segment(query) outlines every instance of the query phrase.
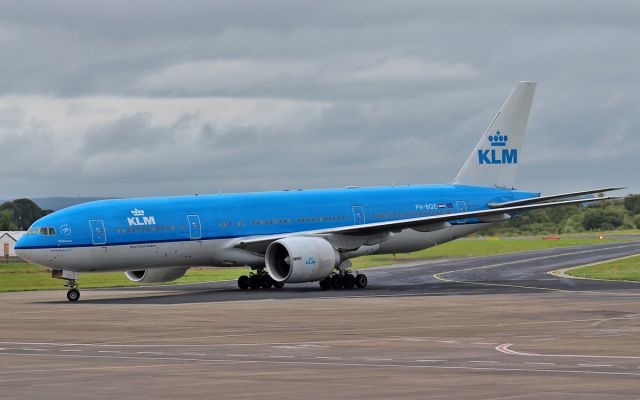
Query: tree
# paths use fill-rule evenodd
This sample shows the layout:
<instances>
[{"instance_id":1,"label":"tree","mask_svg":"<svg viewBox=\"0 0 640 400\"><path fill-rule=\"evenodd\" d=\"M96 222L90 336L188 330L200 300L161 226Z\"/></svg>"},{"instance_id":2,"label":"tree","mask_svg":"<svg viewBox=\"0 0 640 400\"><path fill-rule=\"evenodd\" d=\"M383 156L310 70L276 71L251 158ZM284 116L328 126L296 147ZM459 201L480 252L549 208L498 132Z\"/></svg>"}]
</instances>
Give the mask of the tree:
<instances>
[{"instance_id":1,"label":"tree","mask_svg":"<svg viewBox=\"0 0 640 400\"><path fill-rule=\"evenodd\" d=\"M624 206L630 213L635 215L640 213L640 195L634 195L633 194L626 196L624 199Z\"/></svg>"},{"instance_id":2,"label":"tree","mask_svg":"<svg viewBox=\"0 0 640 400\"><path fill-rule=\"evenodd\" d=\"M14 215L12 210L4 209L6 210L0 210L0 230L7 231L12 231L17 230L17 226L14 222Z\"/></svg>"},{"instance_id":3,"label":"tree","mask_svg":"<svg viewBox=\"0 0 640 400\"><path fill-rule=\"evenodd\" d=\"M21 230L26 230L38 219L52 212L48 210L43 210L35 203L31 199L22 198L24 199L19 199L0 205L0 211L12 211L12 220L16 229Z\"/></svg>"},{"instance_id":4,"label":"tree","mask_svg":"<svg viewBox=\"0 0 640 400\"><path fill-rule=\"evenodd\" d=\"M612 207L601 209L590 207L585 212L583 218L583 226L585 230L611 230L620 227L624 224L625 215L624 210Z\"/></svg>"}]
</instances>

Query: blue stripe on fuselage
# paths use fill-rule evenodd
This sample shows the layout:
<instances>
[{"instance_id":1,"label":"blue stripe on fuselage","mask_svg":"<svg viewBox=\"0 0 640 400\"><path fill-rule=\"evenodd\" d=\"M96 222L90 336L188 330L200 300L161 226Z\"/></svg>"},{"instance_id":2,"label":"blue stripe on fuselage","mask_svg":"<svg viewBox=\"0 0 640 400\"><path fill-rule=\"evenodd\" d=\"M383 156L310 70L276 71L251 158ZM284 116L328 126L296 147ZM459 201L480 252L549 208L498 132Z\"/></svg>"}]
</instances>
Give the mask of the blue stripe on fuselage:
<instances>
[{"instance_id":1,"label":"blue stripe on fuselage","mask_svg":"<svg viewBox=\"0 0 640 400\"><path fill-rule=\"evenodd\" d=\"M105 200L82 204L56 212L36 221L32 227L54 227L57 233L51 236L25 235L15 245L19 249L123 245L217 239L288 233L375 222L412 218L433 211L447 211L456 212L463 201L467 211L486 209L489 202L501 202L536 197L540 194L502 189L455 185L423 185L416 186L313 190L255 193ZM354 206L362 208L364 218L355 210ZM105 227L100 238L101 223Z\"/></svg>"}]
</instances>

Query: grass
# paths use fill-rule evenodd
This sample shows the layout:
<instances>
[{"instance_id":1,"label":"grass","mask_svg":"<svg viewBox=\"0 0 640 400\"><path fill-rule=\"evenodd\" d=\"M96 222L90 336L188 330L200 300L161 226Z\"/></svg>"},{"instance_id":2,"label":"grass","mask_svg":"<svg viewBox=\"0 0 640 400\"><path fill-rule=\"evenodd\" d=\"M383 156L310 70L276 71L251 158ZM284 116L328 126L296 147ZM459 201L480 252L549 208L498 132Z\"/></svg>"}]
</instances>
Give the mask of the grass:
<instances>
[{"instance_id":1,"label":"grass","mask_svg":"<svg viewBox=\"0 0 640 400\"><path fill-rule=\"evenodd\" d=\"M533 250L613 242L622 240L608 239L600 240L593 238L563 238L559 240L523 239L513 239L497 240L487 239L462 239L428 249L409 254L365 256L352 260L353 266L358 269L422 259L468 257L512 253ZM63 281L51 278L49 271L34 265L23 263L0 264L0 292L14 291L62 289ZM190 283L216 281L235 279L239 276L249 272L249 268L191 268L184 277L170 283ZM121 271L109 273L91 273L81 274L80 282L82 288L103 287L134 286L139 285L128 280Z\"/></svg>"},{"instance_id":2,"label":"grass","mask_svg":"<svg viewBox=\"0 0 640 400\"><path fill-rule=\"evenodd\" d=\"M12 263L8 264L0 264L0 292L34 290L41 290L62 289L64 280L52 279L49 271L35 265L24 263ZM249 268L191 268L185 276L171 283L192 283L235 279L239 276L249 272ZM108 272L106 273L91 273L81 274L80 278L81 288L110 287L150 285L148 283L140 284L129 281L122 272Z\"/></svg>"},{"instance_id":3,"label":"grass","mask_svg":"<svg viewBox=\"0 0 640 400\"><path fill-rule=\"evenodd\" d=\"M640 255L621 259L589 266L580 267L566 271L566 274L577 277L596 279L618 280L633 281L640 281Z\"/></svg>"}]
</instances>

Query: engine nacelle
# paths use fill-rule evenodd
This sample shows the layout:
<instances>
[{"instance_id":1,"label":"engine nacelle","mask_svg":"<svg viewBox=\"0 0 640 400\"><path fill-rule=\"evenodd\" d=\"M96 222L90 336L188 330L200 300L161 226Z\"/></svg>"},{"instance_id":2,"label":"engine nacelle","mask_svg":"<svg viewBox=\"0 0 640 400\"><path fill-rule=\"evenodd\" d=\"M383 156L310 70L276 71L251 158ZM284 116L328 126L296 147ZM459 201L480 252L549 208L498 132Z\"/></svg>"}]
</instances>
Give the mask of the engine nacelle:
<instances>
[{"instance_id":1,"label":"engine nacelle","mask_svg":"<svg viewBox=\"0 0 640 400\"><path fill-rule=\"evenodd\" d=\"M139 283L148 283L169 282L180 278L185 274L188 268L155 268L151 269L134 271L127 271L123 274L131 281Z\"/></svg>"},{"instance_id":2,"label":"engine nacelle","mask_svg":"<svg viewBox=\"0 0 640 400\"><path fill-rule=\"evenodd\" d=\"M317 281L326 278L336 266L340 264L341 259L339 254L329 242L323 238L307 237L291 237L275 241L268 246L265 256L265 262L269 275L277 282L299 283Z\"/></svg>"}]
</instances>

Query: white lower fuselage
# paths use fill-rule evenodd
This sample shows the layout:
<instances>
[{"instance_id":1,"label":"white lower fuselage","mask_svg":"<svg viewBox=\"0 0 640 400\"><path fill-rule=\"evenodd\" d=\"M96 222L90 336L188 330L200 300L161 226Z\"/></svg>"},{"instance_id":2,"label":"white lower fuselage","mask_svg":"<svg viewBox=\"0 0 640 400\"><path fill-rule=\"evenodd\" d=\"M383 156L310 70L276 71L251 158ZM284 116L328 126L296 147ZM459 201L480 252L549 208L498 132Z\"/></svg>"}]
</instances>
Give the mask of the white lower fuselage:
<instances>
[{"instance_id":1,"label":"white lower fuselage","mask_svg":"<svg viewBox=\"0 0 640 400\"><path fill-rule=\"evenodd\" d=\"M253 266L264 266L264 256L230 246L232 239L221 239L199 240L195 239L188 241L79 247L69 247L22 250L22 256L29 261L49 268L83 272L127 271L163 267L184 267L207 266L224 267L248 265ZM365 254L381 254L406 253L421 250L465 236L491 225L487 223L453 225L433 232L419 232L408 228L393 235L382 243L368 248Z\"/></svg>"}]
</instances>

